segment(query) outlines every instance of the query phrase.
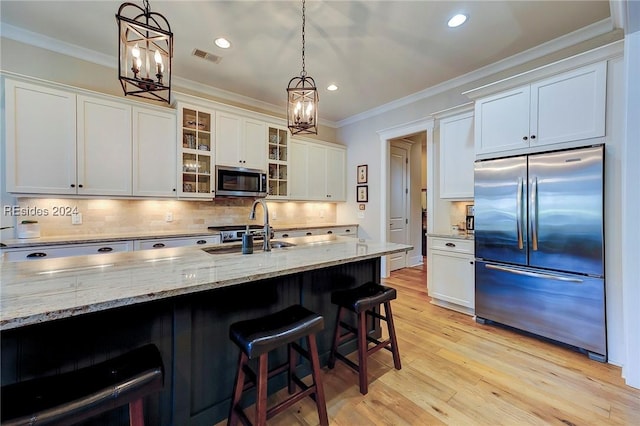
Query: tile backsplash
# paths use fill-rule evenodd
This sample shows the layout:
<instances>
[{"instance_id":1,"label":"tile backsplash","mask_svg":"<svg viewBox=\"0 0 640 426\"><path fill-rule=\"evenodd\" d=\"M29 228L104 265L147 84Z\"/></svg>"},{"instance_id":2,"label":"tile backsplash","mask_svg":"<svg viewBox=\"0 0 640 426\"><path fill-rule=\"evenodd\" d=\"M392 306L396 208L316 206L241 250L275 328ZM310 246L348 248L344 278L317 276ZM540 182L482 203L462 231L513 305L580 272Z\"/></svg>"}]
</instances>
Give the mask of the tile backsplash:
<instances>
[{"instance_id":1,"label":"tile backsplash","mask_svg":"<svg viewBox=\"0 0 640 426\"><path fill-rule=\"evenodd\" d=\"M161 232L206 231L208 226L219 225L245 224L250 223L248 218L253 200L234 198L217 199L213 201L143 200L105 199L64 199L18 198L16 206L3 206L4 224L11 215L15 220L14 225L24 220L36 220L40 225L42 237L73 235L104 235L141 232ZM288 202L268 202L271 226L333 224L336 220L336 203ZM82 224L73 225L71 215L74 211L82 214ZM262 216L261 207L257 207L256 223L262 224ZM168 213L172 217L172 221L166 222Z\"/></svg>"}]
</instances>

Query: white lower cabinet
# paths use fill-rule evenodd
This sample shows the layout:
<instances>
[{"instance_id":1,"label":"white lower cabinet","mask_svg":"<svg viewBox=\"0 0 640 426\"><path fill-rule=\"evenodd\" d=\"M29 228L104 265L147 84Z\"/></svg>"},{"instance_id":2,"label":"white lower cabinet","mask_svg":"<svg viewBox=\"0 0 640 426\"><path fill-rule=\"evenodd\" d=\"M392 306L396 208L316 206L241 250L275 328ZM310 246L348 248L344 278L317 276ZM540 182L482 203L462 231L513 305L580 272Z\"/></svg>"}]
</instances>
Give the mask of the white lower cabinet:
<instances>
[{"instance_id":1,"label":"white lower cabinet","mask_svg":"<svg viewBox=\"0 0 640 426\"><path fill-rule=\"evenodd\" d=\"M473 315L475 306L474 257L474 241L454 238L434 237L428 237L428 252L427 281L428 293L434 304L468 314Z\"/></svg>"},{"instance_id":2,"label":"white lower cabinet","mask_svg":"<svg viewBox=\"0 0 640 426\"><path fill-rule=\"evenodd\" d=\"M136 251L141 250L167 248L193 246L212 244L219 244L221 241L219 235L213 235L210 234L206 235L183 238L159 238L144 240L137 240L133 242L133 247Z\"/></svg>"},{"instance_id":3,"label":"white lower cabinet","mask_svg":"<svg viewBox=\"0 0 640 426\"><path fill-rule=\"evenodd\" d=\"M48 246L34 247L26 249L7 249L3 252L5 261L26 261L47 259L64 257L125 252L132 250L133 246L132 241L123 241L119 242L112 242L85 244L54 245Z\"/></svg>"}]
</instances>

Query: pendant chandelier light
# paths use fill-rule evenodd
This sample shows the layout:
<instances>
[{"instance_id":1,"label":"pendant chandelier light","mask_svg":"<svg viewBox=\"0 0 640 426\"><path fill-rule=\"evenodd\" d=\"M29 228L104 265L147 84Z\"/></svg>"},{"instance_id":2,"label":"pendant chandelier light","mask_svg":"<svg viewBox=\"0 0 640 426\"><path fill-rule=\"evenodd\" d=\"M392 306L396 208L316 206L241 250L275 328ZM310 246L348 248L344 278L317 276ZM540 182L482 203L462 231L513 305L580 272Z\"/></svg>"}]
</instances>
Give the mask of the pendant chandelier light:
<instances>
[{"instance_id":1,"label":"pendant chandelier light","mask_svg":"<svg viewBox=\"0 0 640 426\"><path fill-rule=\"evenodd\" d=\"M116 16L119 33L119 62L118 66L119 78L125 95L131 95L170 103L171 79L171 62L173 54L173 36L168 21L159 13L151 12L148 0L143 0L144 9L135 4L127 2L121 5Z\"/></svg>"},{"instance_id":2,"label":"pendant chandelier light","mask_svg":"<svg viewBox=\"0 0 640 426\"><path fill-rule=\"evenodd\" d=\"M314 79L308 76L305 69L305 0L302 0L302 70L299 77L295 77L290 80L287 90L288 98L287 116L288 118L288 127L292 135L297 134L318 134L317 123L317 106L319 101L318 94Z\"/></svg>"}]
</instances>

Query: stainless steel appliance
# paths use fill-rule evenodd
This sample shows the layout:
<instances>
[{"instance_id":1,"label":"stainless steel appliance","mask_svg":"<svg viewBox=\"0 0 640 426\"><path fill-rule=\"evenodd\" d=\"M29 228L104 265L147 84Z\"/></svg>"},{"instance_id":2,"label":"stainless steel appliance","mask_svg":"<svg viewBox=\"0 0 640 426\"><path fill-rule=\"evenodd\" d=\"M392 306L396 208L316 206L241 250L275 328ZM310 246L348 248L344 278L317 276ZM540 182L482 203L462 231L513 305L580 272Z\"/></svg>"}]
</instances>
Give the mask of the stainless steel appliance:
<instances>
[{"instance_id":1,"label":"stainless steel appliance","mask_svg":"<svg viewBox=\"0 0 640 426\"><path fill-rule=\"evenodd\" d=\"M475 285L475 310L478 322L494 321L586 350L591 358L604 362L607 358L605 309L603 192L604 146L598 145L585 148L482 161L477 161L475 167Z\"/></svg>"},{"instance_id":2,"label":"stainless steel appliance","mask_svg":"<svg viewBox=\"0 0 640 426\"><path fill-rule=\"evenodd\" d=\"M249 225L247 231L247 226L243 225L231 225L227 226L212 226L207 228L210 230L220 232L222 243L235 242L242 241L243 235L247 234L252 235L254 240L262 240L264 236L264 227L260 225Z\"/></svg>"},{"instance_id":3,"label":"stainless steel appliance","mask_svg":"<svg viewBox=\"0 0 640 426\"><path fill-rule=\"evenodd\" d=\"M253 197L265 197L267 194L267 176L266 171L238 167L216 166L216 196Z\"/></svg>"}]
</instances>

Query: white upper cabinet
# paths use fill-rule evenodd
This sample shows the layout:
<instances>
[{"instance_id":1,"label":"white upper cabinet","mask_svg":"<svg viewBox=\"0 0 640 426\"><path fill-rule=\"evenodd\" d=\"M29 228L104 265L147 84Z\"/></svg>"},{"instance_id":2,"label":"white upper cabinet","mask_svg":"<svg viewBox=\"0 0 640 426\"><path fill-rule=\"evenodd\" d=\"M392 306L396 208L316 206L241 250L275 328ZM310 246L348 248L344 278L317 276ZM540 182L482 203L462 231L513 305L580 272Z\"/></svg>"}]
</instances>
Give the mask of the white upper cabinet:
<instances>
[{"instance_id":1,"label":"white upper cabinet","mask_svg":"<svg viewBox=\"0 0 640 426\"><path fill-rule=\"evenodd\" d=\"M326 196L325 200L330 201L346 201L346 149L338 148L326 147L326 154L327 163L326 172Z\"/></svg>"},{"instance_id":2,"label":"white upper cabinet","mask_svg":"<svg viewBox=\"0 0 640 426\"><path fill-rule=\"evenodd\" d=\"M103 195L126 196L132 194L132 148L131 119L132 109L129 105L108 100L78 95L77 103L77 193L87 195Z\"/></svg>"},{"instance_id":3,"label":"white upper cabinet","mask_svg":"<svg viewBox=\"0 0 640 426\"><path fill-rule=\"evenodd\" d=\"M216 149L215 164L221 165L263 170L267 170L267 139L266 126L265 122L224 112L216 112Z\"/></svg>"},{"instance_id":4,"label":"white upper cabinet","mask_svg":"<svg viewBox=\"0 0 640 426\"><path fill-rule=\"evenodd\" d=\"M290 198L297 200L336 201L346 201L346 149L299 140L291 140L289 155Z\"/></svg>"},{"instance_id":5,"label":"white upper cabinet","mask_svg":"<svg viewBox=\"0 0 640 426\"><path fill-rule=\"evenodd\" d=\"M519 149L601 137L605 135L606 77L606 62L599 62L547 78L531 84L476 100L475 110L476 116L475 128L476 154L497 153Z\"/></svg>"},{"instance_id":6,"label":"white upper cabinet","mask_svg":"<svg viewBox=\"0 0 640 426\"><path fill-rule=\"evenodd\" d=\"M76 95L71 92L5 79L6 154L6 191L13 193L76 194Z\"/></svg>"},{"instance_id":7,"label":"white upper cabinet","mask_svg":"<svg viewBox=\"0 0 640 426\"><path fill-rule=\"evenodd\" d=\"M308 190L309 174L307 173L308 159L308 144L298 140L291 139L289 147L289 180L290 192L289 196L291 199L302 200L308 198Z\"/></svg>"},{"instance_id":8,"label":"white upper cabinet","mask_svg":"<svg viewBox=\"0 0 640 426\"><path fill-rule=\"evenodd\" d=\"M172 171L176 169L177 148L175 143L176 125L176 115L172 112L165 112L139 107L133 107L133 196L168 197L176 197L176 176Z\"/></svg>"},{"instance_id":9,"label":"white upper cabinet","mask_svg":"<svg viewBox=\"0 0 640 426\"><path fill-rule=\"evenodd\" d=\"M38 85L5 78L6 123L6 154L7 191L12 193L103 196L175 196L175 113L150 107L134 107L132 103L105 96L75 93L46 85Z\"/></svg>"},{"instance_id":10,"label":"white upper cabinet","mask_svg":"<svg viewBox=\"0 0 640 426\"><path fill-rule=\"evenodd\" d=\"M461 199L474 198L474 162L475 158L474 143L474 113L470 104L465 111L439 119L439 150L440 184L439 188L440 198Z\"/></svg>"}]
</instances>

